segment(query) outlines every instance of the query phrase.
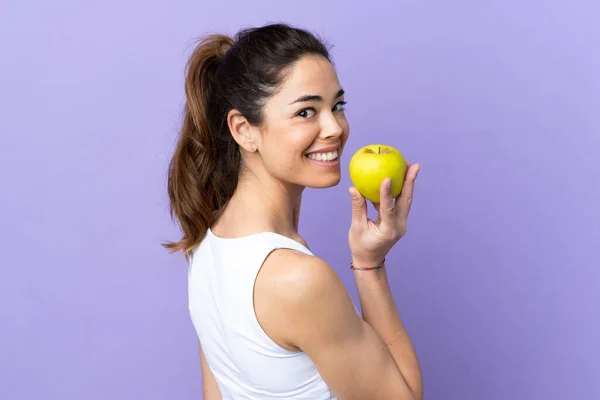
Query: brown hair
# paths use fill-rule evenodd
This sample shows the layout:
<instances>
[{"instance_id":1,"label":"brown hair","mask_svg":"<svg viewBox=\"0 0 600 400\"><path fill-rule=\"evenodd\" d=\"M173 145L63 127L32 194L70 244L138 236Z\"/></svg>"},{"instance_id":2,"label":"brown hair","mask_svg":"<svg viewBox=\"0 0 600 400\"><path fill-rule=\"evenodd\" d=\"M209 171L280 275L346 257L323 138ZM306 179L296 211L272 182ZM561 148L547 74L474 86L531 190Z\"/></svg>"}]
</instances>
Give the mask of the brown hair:
<instances>
[{"instance_id":1,"label":"brown hair","mask_svg":"<svg viewBox=\"0 0 600 400\"><path fill-rule=\"evenodd\" d=\"M262 109L267 99L274 94L283 81L290 67L303 56L317 54L330 60L329 51L323 42L310 32L283 24L272 24L260 27L245 29L237 33L233 39L225 35L217 34L209 35L201 39L187 63L185 85L186 101L184 118L178 141L169 166L168 177L168 191L171 217L177 220L184 235L178 242L163 244L173 252L182 251L187 257L202 240L218 214L231 198L237 186L242 162L240 150L228 128L227 115L231 109L237 109L253 126L259 126L263 120Z\"/></svg>"}]
</instances>

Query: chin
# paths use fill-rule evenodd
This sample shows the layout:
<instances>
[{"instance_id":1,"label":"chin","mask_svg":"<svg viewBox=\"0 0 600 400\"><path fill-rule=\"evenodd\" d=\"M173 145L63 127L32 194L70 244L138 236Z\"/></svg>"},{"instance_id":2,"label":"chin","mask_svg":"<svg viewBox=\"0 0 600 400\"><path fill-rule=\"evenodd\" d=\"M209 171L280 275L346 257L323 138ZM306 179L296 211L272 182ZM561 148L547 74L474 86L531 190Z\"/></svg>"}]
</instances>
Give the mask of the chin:
<instances>
[{"instance_id":1,"label":"chin","mask_svg":"<svg viewBox=\"0 0 600 400\"><path fill-rule=\"evenodd\" d=\"M337 176L332 176L328 177L326 176L319 177L319 179L309 183L306 186L311 188L320 189L332 187L337 186L341 180L341 174L337 174Z\"/></svg>"}]
</instances>

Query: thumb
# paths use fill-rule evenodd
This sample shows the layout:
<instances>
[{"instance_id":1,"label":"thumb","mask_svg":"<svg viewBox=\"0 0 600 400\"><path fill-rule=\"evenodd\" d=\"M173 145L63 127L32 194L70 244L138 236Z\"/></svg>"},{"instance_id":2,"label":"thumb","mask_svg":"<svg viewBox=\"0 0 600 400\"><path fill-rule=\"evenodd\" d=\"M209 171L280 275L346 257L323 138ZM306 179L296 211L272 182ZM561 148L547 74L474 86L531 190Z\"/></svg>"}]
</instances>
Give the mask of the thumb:
<instances>
[{"instance_id":1,"label":"thumb","mask_svg":"<svg viewBox=\"0 0 600 400\"><path fill-rule=\"evenodd\" d=\"M355 187L350 187L349 190L352 200L352 223L357 224L362 223L367 217L367 209L366 202L364 198Z\"/></svg>"}]
</instances>

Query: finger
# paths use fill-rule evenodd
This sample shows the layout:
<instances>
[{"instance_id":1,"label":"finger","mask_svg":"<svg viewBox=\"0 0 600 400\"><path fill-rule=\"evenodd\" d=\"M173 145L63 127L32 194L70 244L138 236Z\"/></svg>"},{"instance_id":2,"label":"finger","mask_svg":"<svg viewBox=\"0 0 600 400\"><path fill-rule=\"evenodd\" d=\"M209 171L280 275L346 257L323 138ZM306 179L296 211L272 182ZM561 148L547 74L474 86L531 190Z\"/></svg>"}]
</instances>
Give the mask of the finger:
<instances>
[{"instance_id":1,"label":"finger","mask_svg":"<svg viewBox=\"0 0 600 400\"><path fill-rule=\"evenodd\" d=\"M412 164L409 160L405 160L406 170L405 181L408 173ZM395 198L396 200L400 198L401 194L401 193L396 196ZM404 188L404 185L403 186Z\"/></svg>"},{"instance_id":2,"label":"finger","mask_svg":"<svg viewBox=\"0 0 600 400\"><path fill-rule=\"evenodd\" d=\"M380 215L380 203L371 203L376 211L377 211L377 217L376 221L379 222L381 222Z\"/></svg>"},{"instance_id":3,"label":"finger","mask_svg":"<svg viewBox=\"0 0 600 400\"><path fill-rule=\"evenodd\" d=\"M381 184L380 189L380 195L379 218L382 224L392 224L395 212L395 202L392 196L391 182L391 178L385 178Z\"/></svg>"},{"instance_id":4,"label":"finger","mask_svg":"<svg viewBox=\"0 0 600 400\"><path fill-rule=\"evenodd\" d=\"M407 172L401 194L400 195L396 203L397 213L398 217L402 220L406 220L408 217L412 203L413 196L414 190L414 183L420 170L420 166L417 162L417 164L411 165Z\"/></svg>"},{"instance_id":5,"label":"finger","mask_svg":"<svg viewBox=\"0 0 600 400\"><path fill-rule=\"evenodd\" d=\"M360 224L367 220L367 207L366 202L363 196L359 192L356 188L350 186L349 190L352 200L352 224Z\"/></svg>"}]
</instances>

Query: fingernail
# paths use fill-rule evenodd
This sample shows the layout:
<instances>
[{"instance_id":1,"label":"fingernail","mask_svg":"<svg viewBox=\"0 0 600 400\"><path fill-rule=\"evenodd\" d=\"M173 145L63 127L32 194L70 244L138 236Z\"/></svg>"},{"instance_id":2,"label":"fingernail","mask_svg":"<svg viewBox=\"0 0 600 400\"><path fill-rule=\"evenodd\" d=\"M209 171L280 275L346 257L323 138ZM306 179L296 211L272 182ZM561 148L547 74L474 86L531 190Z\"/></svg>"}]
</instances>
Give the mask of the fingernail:
<instances>
[{"instance_id":1,"label":"fingernail","mask_svg":"<svg viewBox=\"0 0 600 400\"><path fill-rule=\"evenodd\" d=\"M387 178L387 180L385 184L386 189L391 189L392 183L392 182L391 178Z\"/></svg>"},{"instance_id":2,"label":"fingernail","mask_svg":"<svg viewBox=\"0 0 600 400\"><path fill-rule=\"evenodd\" d=\"M358 200L358 195L357 197L356 192L351 189L349 189L349 191L351 195L352 199L356 200L357 198Z\"/></svg>"}]
</instances>

